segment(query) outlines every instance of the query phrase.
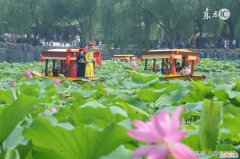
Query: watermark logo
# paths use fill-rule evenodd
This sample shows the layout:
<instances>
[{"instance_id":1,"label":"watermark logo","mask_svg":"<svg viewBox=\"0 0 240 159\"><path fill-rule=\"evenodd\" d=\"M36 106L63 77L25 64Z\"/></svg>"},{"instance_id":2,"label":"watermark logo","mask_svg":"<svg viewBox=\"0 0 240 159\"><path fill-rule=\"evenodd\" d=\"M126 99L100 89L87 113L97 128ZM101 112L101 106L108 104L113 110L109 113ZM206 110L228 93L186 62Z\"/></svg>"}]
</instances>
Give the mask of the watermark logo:
<instances>
[{"instance_id":1,"label":"watermark logo","mask_svg":"<svg viewBox=\"0 0 240 159\"><path fill-rule=\"evenodd\" d=\"M230 12L229 10L225 8L221 9L218 11L211 12L213 13L211 14L208 12L210 11L209 8L205 8L207 9L203 12L204 16L203 14L203 20L208 20L212 18L218 18L222 20L226 20L230 18Z\"/></svg>"},{"instance_id":2,"label":"watermark logo","mask_svg":"<svg viewBox=\"0 0 240 159\"><path fill-rule=\"evenodd\" d=\"M234 159L239 158L239 156L238 152L234 151L208 151L210 152L202 151L195 151L190 154L189 155L188 153L189 157L194 158L204 158L215 157L221 159L226 159L226 158L230 159Z\"/></svg>"},{"instance_id":3,"label":"watermark logo","mask_svg":"<svg viewBox=\"0 0 240 159\"><path fill-rule=\"evenodd\" d=\"M230 15L230 11L227 9L224 8L220 10L218 16L219 14L219 18L222 20L226 20L229 19Z\"/></svg>"},{"instance_id":4,"label":"watermark logo","mask_svg":"<svg viewBox=\"0 0 240 159\"><path fill-rule=\"evenodd\" d=\"M205 13L204 11L204 16L203 20L207 20L212 18L209 16L209 9L207 7Z\"/></svg>"}]
</instances>

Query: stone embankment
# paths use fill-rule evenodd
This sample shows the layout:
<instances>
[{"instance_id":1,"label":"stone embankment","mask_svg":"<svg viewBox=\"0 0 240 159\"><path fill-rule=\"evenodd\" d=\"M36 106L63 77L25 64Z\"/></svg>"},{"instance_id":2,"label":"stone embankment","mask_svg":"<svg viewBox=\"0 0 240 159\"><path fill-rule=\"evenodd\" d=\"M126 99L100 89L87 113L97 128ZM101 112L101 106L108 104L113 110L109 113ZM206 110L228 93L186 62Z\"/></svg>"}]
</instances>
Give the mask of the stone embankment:
<instances>
[{"instance_id":1,"label":"stone embankment","mask_svg":"<svg viewBox=\"0 0 240 159\"><path fill-rule=\"evenodd\" d=\"M24 44L6 43L0 43L0 62L6 61L9 62L26 62L35 60L39 59L41 49L42 48L38 46L34 47L28 44Z\"/></svg>"}]
</instances>

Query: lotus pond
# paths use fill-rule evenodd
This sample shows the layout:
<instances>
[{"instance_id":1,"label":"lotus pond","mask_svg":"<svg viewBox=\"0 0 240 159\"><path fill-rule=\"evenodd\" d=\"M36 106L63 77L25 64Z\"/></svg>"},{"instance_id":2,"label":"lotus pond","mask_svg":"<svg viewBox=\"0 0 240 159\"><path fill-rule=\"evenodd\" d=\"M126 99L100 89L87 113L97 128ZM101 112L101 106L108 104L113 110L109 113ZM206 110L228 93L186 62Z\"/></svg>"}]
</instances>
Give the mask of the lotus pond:
<instances>
[{"instance_id":1,"label":"lotus pond","mask_svg":"<svg viewBox=\"0 0 240 159\"><path fill-rule=\"evenodd\" d=\"M207 80L201 81L182 81L178 80L168 81L158 81L162 75L149 72L139 72L144 68L140 61L137 68L131 68L129 64L119 62L103 61L103 68L97 68L97 76L106 78L106 82L91 82L80 85L71 81L65 81L63 76L60 84L50 79L23 76L26 70L42 70L42 63L0 63L0 159L117 159L146 158L150 159L173 158L181 159L206 158L237 157L240 151L240 127L239 123L240 115L240 61L223 61L204 59L196 67L197 71L207 75Z\"/></svg>"}]
</instances>

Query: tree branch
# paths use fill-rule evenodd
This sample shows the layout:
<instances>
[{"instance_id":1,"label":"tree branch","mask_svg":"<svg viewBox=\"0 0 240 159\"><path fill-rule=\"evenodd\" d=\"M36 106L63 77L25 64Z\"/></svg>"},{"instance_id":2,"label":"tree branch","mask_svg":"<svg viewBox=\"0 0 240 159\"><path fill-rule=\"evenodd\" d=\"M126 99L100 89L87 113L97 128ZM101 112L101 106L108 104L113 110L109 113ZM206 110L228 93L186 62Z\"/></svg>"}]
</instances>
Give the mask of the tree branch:
<instances>
[{"instance_id":1,"label":"tree branch","mask_svg":"<svg viewBox=\"0 0 240 159\"><path fill-rule=\"evenodd\" d=\"M157 24L158 24L169 36L170 32L161 22L155 15L154 16L152 12L147 10L144 8L142 8L143 12L147 13L149 15L154 18Z\"/></svg>"},{"instance_id":2,"label":"tree branch","mask_svg":"<svg viewBox=\"0 0 240 159\"><path fill-rule=\"evenodd\" d=\"M39 19L35 13L35 7L33 3L35 2L31 1L30 5L31 15L32 16L34 21L35 21L36 25L38 25L39 27L40 23Z\"/></svg>"},{"instance_id":3,"label":"tree branch","mask_svg":"<svg viewBox=\"0 0 240 159\"><path fill-rule=\"evenodd\" d=\"M93 10L94 11L90 12L90 15L88 16L92 16L97 9L97 5Z\"/></svg>"}]
</instances>

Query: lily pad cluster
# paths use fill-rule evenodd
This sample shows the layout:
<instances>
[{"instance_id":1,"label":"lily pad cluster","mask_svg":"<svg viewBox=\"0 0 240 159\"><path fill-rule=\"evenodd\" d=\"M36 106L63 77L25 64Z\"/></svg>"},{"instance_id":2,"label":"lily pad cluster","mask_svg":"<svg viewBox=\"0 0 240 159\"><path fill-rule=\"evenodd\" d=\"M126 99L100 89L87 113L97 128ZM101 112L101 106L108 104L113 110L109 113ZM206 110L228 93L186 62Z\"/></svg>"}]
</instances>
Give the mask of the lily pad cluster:
<instances>
[{"instance_id":1,"label":"lily pad cluster","mask_svg":"<svg viewBox=\"0 0 240 159\"><path fill-rule=\"evenodd\" d=\"M127 64L117 62L105 61L103 68L97 68L98 72L97 76L104 77L106 81L100 82L80 84L61 79L61 83L57 84L52 80L45 78L32 77L26 78L24 75L25 70L30 69L41 70L41 64L25 63L27 64L14 64L2 63L0 73L1 78L0 95L0 158L29 159L65 159L69 158L74 159L128 159L133 158L132 152L145 144L132 138L127 133L129 129L134 129L133 121L137 120L144 121L148 121L153 115L157 115L162 110L171 114L179 105L185 109L181 114L181 129L185 129L187 133L182 142L193 149L201 159L201 155L209 158L219 157L211 152L220 152L229 151L240 152L240 128L239 124L240 104L240 79L236 76L231 83L227 83L223 80L219 79L202 81L182 81L178 80L170 81L161 81L162 75L157 74L150 72L140 72L136 69L133 69ZM15 86L10 82L15 81ZM203 152L206 154L201 154L197 152Z\"/></svg>"},{"instance_id":2,"label":"lily pad cluster","mask_svg":"<svg viewBox=\"0 0 240 159\"><path fill-rule=\"evenodd\" d=\"M240 61L238 60L233 61L227 60L211 59L207 58L205 59L201 59L200 63L196 65L196 71L203 72L236 72L240 73Z\"/></svg>"}]
</instances>

